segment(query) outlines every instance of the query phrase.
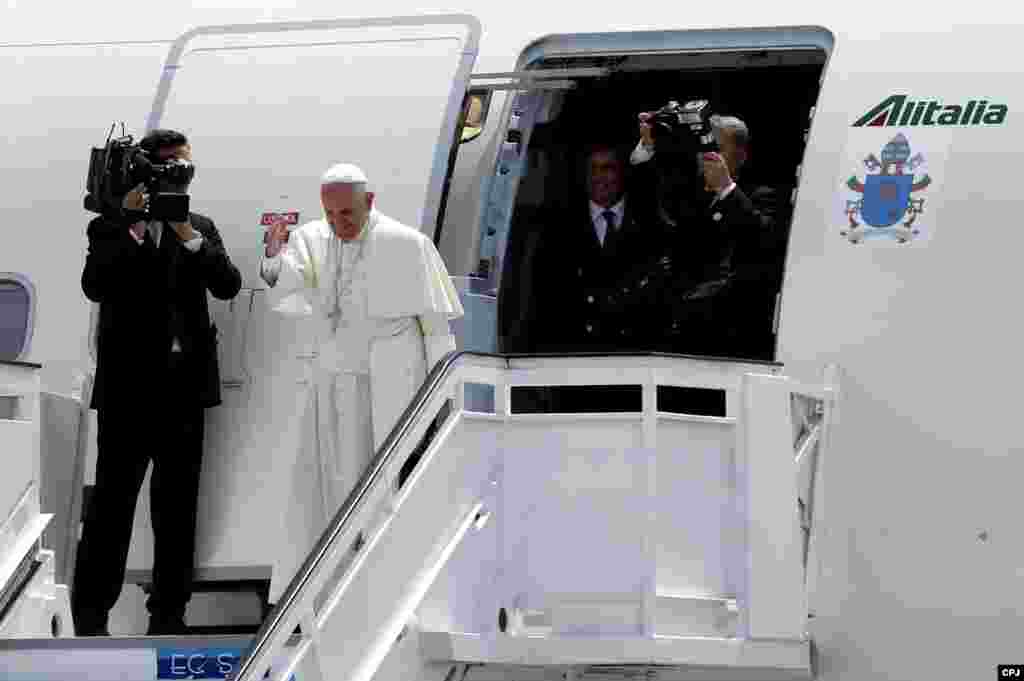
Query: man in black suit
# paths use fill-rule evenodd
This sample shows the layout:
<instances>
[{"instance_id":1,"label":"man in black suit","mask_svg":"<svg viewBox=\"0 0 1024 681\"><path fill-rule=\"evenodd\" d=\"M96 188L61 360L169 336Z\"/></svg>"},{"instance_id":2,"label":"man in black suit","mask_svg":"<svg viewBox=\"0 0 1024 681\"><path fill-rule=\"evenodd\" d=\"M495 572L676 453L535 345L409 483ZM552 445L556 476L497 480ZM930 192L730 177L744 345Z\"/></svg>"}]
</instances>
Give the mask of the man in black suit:
<instances>
[{"instance_id":1,"label":"man in black suit","mask_svg":"<svg viewBox=\"0 0 1024 681\"><path fill-rule=\"evenodd\" d=\"M546 353L614 352L635 349L624 346L619 334L612 332L597 306L593 292L612 283L637 262L653 253L660 241L660 234L648 218L650 201L638 192L626 192L626 162L620 150L610 144L594 143L584 151L586 195L549 211L535 254L531 352Z\"/></svg>"},{"instance_id":2,"label":"man in black suit","mask_svg":"<svg viewBox=\"0 0 1024 681\"><path fill-rule=\"evenodd\" d=\"M659 339L663 351L771 360L774 332L772 326L777 294L781 288L789 212L788 196L768 186L753 186L739 179L750 154L750 132L744 121L732 116L713 116L710 121L720 152L704 154L695 167L702 177L686 215L671 215L675 234L672 249L674 283L669 301L672 313L650 316L655 326L648 334ZM654 154L654 143L645 113L640 115L641 139L630 158L634 165L645 164Z\"/></svg>"},{"instance_id":3,"label":"man in black suit","mask_svg":"<svg viewBox=\"0 0 1024 681\"><path fill-rule=\"evenodd\" d=\"M77 635L109 635L106 621L122 590L136 504L148 465L152 460L151 511L155 548L152 591L147 602L150 635L172 635L185 633L184 614L192 589L198 492L203 448L204 409L221 404L216 331L209 318L207 292L224 301L234 298L241 288L241 274L229 259L213 220L193 212L184 223L139 220L147 198L141 185L124 197L122 216L98 216L87 228L88 250L81 283L85 296L100 305L96 374L91 406L98 411L98 454L95 487L87 509L77 560L71 604ZM156 162L191 162L191 148L184 134L158 129L141 140L140 146ZM157 191L184 191L186 187L163 185Z\"/></svg>"},{"instance_id":4,"label":"man in black suit","mask_svg":"<svg viewBox=\"0 0 1024 681\"><path fill-rule=\"evenodd\" d=\"M614 145L594 142L584 152L585 195L571 198L567 204L550 210L535 252L532 311L529 315L529 353L606 353L639 350L627 328L634 323L640 326L641 320L631 318L629 310L618 319L609 319L601 305L600 292L619 278L627 270L651 256L662 242L658 221L652 219L651 203L642 186L627 188L627 166L625 155ZM639 410L639 391L631 388L570 389L560 388L563 399L555 399L559 411Z\"/></svg>"}]
</instances>

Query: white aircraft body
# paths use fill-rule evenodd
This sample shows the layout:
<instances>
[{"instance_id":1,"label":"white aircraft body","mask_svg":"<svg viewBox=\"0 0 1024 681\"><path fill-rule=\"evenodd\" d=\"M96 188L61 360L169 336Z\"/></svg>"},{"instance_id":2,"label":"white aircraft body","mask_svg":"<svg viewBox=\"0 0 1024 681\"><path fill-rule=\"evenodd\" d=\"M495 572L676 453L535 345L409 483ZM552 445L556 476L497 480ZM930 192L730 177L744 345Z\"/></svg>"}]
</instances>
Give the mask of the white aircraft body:
<instances>
[{"instance_id":1,"label":"white aircraft body","mask_svg":"<svg viewBox=\"0 0 1024 681\"><path fill-rule=\"evenodd\" d=\"M1024 63L1020 17L993 4L775 3L562 4L522 2L429 7L393 0L358 7L314 0L180 4L11 2L0 13L0 103L5 141L1 146L0 359L38 365L41 390L81 406L93 367L94 311L80 285L90 213L83 208L90 148L104 145L112 124L139 139L152 126L183 130L192 142L198 172L190 191L192 208L213 218L244 281L236 299L210 303L219 333L224 405L209 411L196 575L209 582L267 577L275 553L297 551L280 525L297 408L314 355L307 327L268 310L259 268L265 212L296 212L300 223L320 217L318 177L332 162L357 162L373 182L380 210L433 236L464 297L467 316L457 324L460 349L486 354L513 351L515 322L500 321L498 299L531 210L562 190L567 171L557 133L575 125L635 127L635 115L669 101L715 96L751 126L757 179L794 189L782 288L772 318L771 364L637 358L577 365L598 384L619 372L640 378L675 372L729 384L727 418L703 417L709 428L753 423L739 448L689 445L638 471L630 459L602 453L603 478L588 450L625 432L613 420L533 421L580 432L579 446L499 432L508 375L558 382L562 364L469 361L459 380L496 386L454 403L494 415L474 422L475 451L504 451L505 482L538 495L503 497L502 552L487 556L472 542L439 558L436 571L418 577L398 615L382 616L364 657L337 651L363 634L355 605L372 610L376 586L340 601L333 625L321 622L317 672L308 654L296 678L443 678L457 660L467 678L629 678L638 671L664 679L813 678L829 681L991 678L1024 663L1024 536L1018 511L1024 452L1014 393L1024 329L1017 312L1024 198L1015 172L1024 155L1016 127L1024 96L1013 83ZM769 479L814 506L812 526L796 504L781 507L782 531L762 536L749 512L739 536L705 514L708 503L725 508L741 487L751 508L778 508L734 475L735 451L747 452L746 474L792 463L757 460L758 437L782 442L790 433L757 405L788 422L767 375L815 387L825 415L816 468ZM720 603L740 623L721 636L712 624L698 636L658 608L673 594ZM139 498L128 579L144 583L153 558L146 489ZM467 453L461 467L426 469L408 498L409 509L443 490L440 470L464 482L479 473ZM72 490L91 482L95 460L94 412L70 434L88 433ZM456 145L467 91L482 103L480 134ZM447 635L438 654L427 636L387 646L415 610L419 630ZM558 643L521 633L536 610ZM498 605L513 613L519 636L496 630ZM0 648L22 676L32 678L28 654ZM571 594L580 607L538 605L554 592ZM381 540L376 571L402 546ZM462 533L422 518L422 534ZM525 586L488 591L516 570ZM510 456L514 444L555 458ZM275 642L294 628L283 608ZM636 434L669 427L653 416ZM581 539L588 516L603 529ZM456 443L463 424L436 437ZM781 663L789 645L802 663ZM797 560L800 574L771 562ZM20 486L0 501L13 507ZM47 486L45 463L33 476Z\"/></svg>"}]
</instances>

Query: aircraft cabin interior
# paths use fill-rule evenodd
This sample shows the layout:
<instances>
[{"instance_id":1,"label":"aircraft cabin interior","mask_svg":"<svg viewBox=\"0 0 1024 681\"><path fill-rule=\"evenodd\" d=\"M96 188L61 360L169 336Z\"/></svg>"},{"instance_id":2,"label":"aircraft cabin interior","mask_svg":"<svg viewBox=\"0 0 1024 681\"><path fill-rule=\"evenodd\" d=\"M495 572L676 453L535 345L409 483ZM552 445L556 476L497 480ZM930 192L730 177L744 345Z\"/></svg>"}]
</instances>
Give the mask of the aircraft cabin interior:
<instances>
[{"instance_id":1,"label":"aircraft cabin interior","mask_svg":"<svg viewBox=\"0 0 1024 681\"><path fill-rule=\"evenodd\" d=\"M590 144L613 145L626 164L626 192L648 202L650 173L640 174L628 159L639 140L638 113L657 110L672 99L680 103L705 98L712 114L736 117L746 123L750 136L747 158L737 184L748 193L767 187L774 209L774 243L757 251L746 267L757 267L753 279L732 287L732 293L660 313L660 303L637 314L676 319L670 332L652 337L625 337L601 349L616 352L656 352L771 362L776 359L776 330L788 238L800 165L824 67L825 53L819 49L545 56L528 65L520 75L547 74L532 90L528 87L512 94L501 121L487 89L470 90L463 116L479 117L482 110L496 126L499 147L487 203L479 212L478 256L472 273L479 290L495 297L493 352L537 355L553 345L564 351L588 351L550 337L562 330L538 319L537 308L558 293L559 275L542 279L537 253L552 230L576 229L584 218L588 188L586 154ZM722 391L682 396L683 388L660 387L658 409L722 416L725 408ZM696 343L690 330L701 325L710 306L745 320L732 344ZM640 411L640 386L598 386L589 390L622 393L614 403L605 400L595 411ZM541 395L577 389L564 388L518 389L514 393L534 396L513 401L513 411L558 411ZM460 154L479 141L476 119L467 123ZM690 239L686 223L675 227L674 242L685 250ZM444 248L445 230L462 230L448 218L438 238ZM642 260L634 263L639 271L656 268ZM574 274L566 267L563 280L568 282ZM574 409L590 410L574 401Z\"/></svg>"}]
</instances>

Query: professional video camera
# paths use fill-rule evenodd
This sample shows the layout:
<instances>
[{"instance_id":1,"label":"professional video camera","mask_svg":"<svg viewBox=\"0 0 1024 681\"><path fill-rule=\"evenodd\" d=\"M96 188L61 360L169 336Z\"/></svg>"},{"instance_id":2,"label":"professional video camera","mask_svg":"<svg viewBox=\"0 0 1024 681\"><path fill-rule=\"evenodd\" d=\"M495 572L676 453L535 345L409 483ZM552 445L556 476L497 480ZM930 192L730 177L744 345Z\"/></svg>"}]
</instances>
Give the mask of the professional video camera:
<instances>
[{"instance_id":1,"label":"professional video camera","mask_svg":"<svg viewBox=\"0 0 1024 681\"><path fill-rule=\"evenodd\" d=\"M123 216L122 200L136 186L144 184L149 198L147 205L140 213L140 219L185 222L189 217L189 196L183 191L166 191L186 188L194 176L194 167L191 163L177 159L161 162L135 143L129 134L113 139L113 127L104 148L92 148L87 179L87 193L83 206L89 211L109 216Z\"/></svg>"},{"instance_id":2,"label":"professional video camera","mask_svg":"<svg viewBox=\"0 0 1024 681\"><path fill-rule=\"evenodd\" d=\"M708 100L698 99L688 101L681 106L678 101L673 100L653 113L648 121L659 155L667 153L688 153L717 152L719 148L710 123L711 113Z\"/></svg>"},{"instance_id":3,"label":"professional video camera","mask_svg":"<svg viewBox=\"0 0 1024 681\"><path fill-rule=\"evenodd\" d=\"M673 227L697 218L697 205L703 200L705 187L703 154L720 151L712 123L712 110L707 99L691 99L682 104L674 100L647 116L656 150L652 163L653 177L653 200L660 215Z\"/></svg>"}]
</instances>

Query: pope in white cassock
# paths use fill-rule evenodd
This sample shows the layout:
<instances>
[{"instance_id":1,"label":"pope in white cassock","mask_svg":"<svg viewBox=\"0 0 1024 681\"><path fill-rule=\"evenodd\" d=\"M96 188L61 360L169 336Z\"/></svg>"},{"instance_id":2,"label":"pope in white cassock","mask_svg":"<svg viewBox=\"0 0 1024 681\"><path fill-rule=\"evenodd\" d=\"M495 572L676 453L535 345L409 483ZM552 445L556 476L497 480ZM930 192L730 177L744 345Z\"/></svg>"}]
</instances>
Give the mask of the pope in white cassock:
<instances>
[{"instance_id":1,"label":"pope in white cassock","mask_svg":"<svg viewBox=\"0 0 1024 681\"><path fill-rule=\"evenodd\" d=\"M405 409L435 363L456 346L448 321L464 315L457 293L433 242L420 232L383 215L374 208L374 193L367 190L367 178L357 166L339 163L322 176L321 195L324 216L289 233L286 224L275 224L270 231L260 273L270 288L267 299L272 308L287 315L314 316L318 350L315 373L302 411L301 444L284 519L286 535L292 540L292 550L279 551L272 575L270 602L276 602Z\"/></svg>"}]
</instances>

